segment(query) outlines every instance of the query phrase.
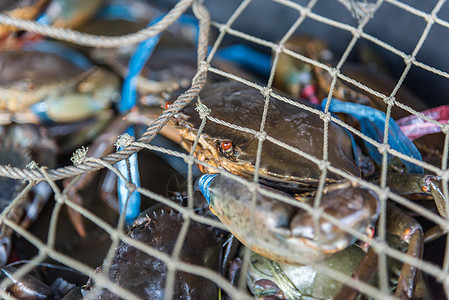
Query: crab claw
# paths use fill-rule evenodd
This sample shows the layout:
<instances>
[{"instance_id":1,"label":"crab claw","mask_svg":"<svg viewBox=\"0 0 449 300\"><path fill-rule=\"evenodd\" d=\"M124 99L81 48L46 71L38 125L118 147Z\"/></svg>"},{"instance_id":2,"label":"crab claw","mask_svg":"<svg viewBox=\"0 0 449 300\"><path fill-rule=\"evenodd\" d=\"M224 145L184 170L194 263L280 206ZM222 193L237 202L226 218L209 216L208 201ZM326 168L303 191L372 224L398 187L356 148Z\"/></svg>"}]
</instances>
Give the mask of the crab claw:
<instances>
[{"instance_id":1,"label":"crab claw","mask_svg":"<svg viewBox=\"0 0 449 300\"><path fill-rule=\"evenodd\" d=\"M376 221L380 213L379 200L376 194L370 190L358 187L354 187L348 182L329 185L324 191L319 208L325 213L337 219L346 226L363 233L367 232L368 227ZM309 244L325 253L335 253L345 248L357 240L354 236L346 231L338 225L331 222L324 218L319 218L319 225L320 231L319 236L314 229L315 224L314 216L304 210L297 212L291 221L291 225L293 236L305 238L309 238ZM313 205L313 202L309 204Z\"/></svg>"},{"instance_id":2,"label":"crab claw","mask_svg":"<svg viewBox=\"0 0 449 300\"><path fill-rule=\"evenodd\" d=\"M22 228L27 228L38 218L39 214L50 197L52 190L47 182L41 182L32 188L34 195L31 202L27 205L26 209L26 213L21 223Z\"/></svg>"},{"instance_id":3,"label":"crab claw","mask_svg":"<svg viewBox=\"0 0 449 300\"><path fill-rule=\"evenodd\" d=\"M310 203L313 207L313 198L304 199L306 203L295 205L277 199L279 198L295 200L290 195L271 188L260 186L256 196L255 209L253 213L253 225L251 220L252 193L246 185L221 175L203 175L199 182L200 188L208 201L213 212L221 221L242 243L263 256L281 263L300 265L325 259L355 242L355 237L321 215L310 214L310 209L300 209L301 206L311 208ZM330 185L323 194L318 211L337 219L346 226L363 233L377 218L379 213L379 200L375 193L367 189L353 186L349 183Z\"/></svg>"},{"instance_id":4,"label":"crab claw","mask_svg":"<svg viewBox=\"0 0 449 300\"><path fill-rule=\"evenodd\" d=\"M442 185L441 178L437 176L432 175L418 174L404 174L401 173L397 174L389 174L387 177L387 185L391 188L393 192L401 194L423 193L433 195L434 201L439 213L442 217L447 218L448 209L446 203L446 199L444 195Z\"/></svg>"}]
</instances>

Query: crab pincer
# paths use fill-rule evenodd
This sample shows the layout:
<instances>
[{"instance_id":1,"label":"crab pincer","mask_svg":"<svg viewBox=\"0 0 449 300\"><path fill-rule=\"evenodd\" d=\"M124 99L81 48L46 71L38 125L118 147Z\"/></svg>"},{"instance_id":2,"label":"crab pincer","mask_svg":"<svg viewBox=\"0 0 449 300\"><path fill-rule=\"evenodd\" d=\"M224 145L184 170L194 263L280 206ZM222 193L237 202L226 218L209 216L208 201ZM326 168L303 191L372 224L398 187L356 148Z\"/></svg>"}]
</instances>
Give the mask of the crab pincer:
<instances>
[{"instance_id":1,"label":"crab pincer","mask_svg":"<svg viewBox=\"0 0 449 300\"><path fill-rule=\"evenodd\" d=\"M319 216L316 225L312 207L314 198L298 200L298 206L291 203L297 201L290 195L268 187L260 186L256 198L256 208L254 212L254 224L250 223L252 195L247 185L222 175L203 175L198 184L209 203L211 210L221 221L240 241L259 254L279 262L291 264L305 264L327 258L356 241L354 236L343 230L338 225L331 222L325 216ZM327 188L323 194L319 208L322 214L330 215L344 225L357 230L362 231L375 222L379 213L379 200L376 194L367 189L344 183ZM289 198L294 201L285 202L276 198L284 199Z\"/></svg>"}]
</instances>

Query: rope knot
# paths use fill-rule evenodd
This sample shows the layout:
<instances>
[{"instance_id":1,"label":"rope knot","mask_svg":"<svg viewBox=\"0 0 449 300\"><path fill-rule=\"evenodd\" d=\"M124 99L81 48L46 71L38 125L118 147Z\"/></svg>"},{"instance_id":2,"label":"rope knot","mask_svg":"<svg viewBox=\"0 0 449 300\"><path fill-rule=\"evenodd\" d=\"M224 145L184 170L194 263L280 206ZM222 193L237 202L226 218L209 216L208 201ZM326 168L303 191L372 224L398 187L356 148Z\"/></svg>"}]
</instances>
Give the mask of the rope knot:
<instances>
[{"instance_id":1,"label":"rope knot","mask_svg":"<svg viewBox=\"0 0 449 300\"><path fill-rule=\"evenodd\" d=\"M324 208L322 207L312 207L312 209L311 213L310 213L315 220L319 220L321 217L324 211Z\"/></svg>"},{"instance_id":2,"label":"rope knot","mask_svg":"<svg viewBox=\"0 0 449 300\"><path fill-rule=\"evenodd\" d=\"M390 188L386 187L382 188L380 192L378 194L380 199L384 199L385 200L389 198Z\"/></svg>"},{"instance_id":3,"label":"rope knot","mask_svg":"<svg viewBox=\"0 0 449 300\"><path fill-rule=\"evenodd\" d=\"M362 34L362 30L358 28L353 28L355 29L351 30L351 34L352 33L354 37L359 38L360 38L361 34Z\"/></svg>"},{"instance_id":4,"label":"rope knot","mask_svg":"<svg viewBox=\"0 0 449 300\"><path fill-rule=\"evenodd\" d=\"M329 165L330 167L330 162L328 161L321 161L318 165L318 166L321 171L323 171L328 168Z\"/></svg>"},{"instance_id":5,"label":"rope knot","mask_svg":"<svg viewBox=\"0 0 449 300\"><path fill-rule=\"evenodd\" d=\"M276 46L275 44L272 48L273 52L277 54L281 53L281 52L284 47L282 45L282 49L281 46L276 44Z\"/></svg>"},{"instance_id":6,"label":"rope knot","mask_svg":"<svg viewBox=\"0 0 449 300\"><path fill-rule=\"evenodd\" d=\"M325 122L330 122L331 120L331 115L328 111L328 113L320 113L320 119L321 119Z\"/></svg>"},{"instance_id":7,"label":"rope knot","mask_svg":"<svg viewBox=\"0 0 449 300\"><path fill-rule=\"evenodd\" d=\"M259 187L257 183L256 183L253 182L249 183L247 187L250 192L252 193L256 191L257 191L258 187Z\"/></svg>"},{"instance_id":8,"label":"rope knot","mask_svg":"<svg viewBox=\"0 0 449 300\"><path fill-rule=\"evenodd\" d=\"M301 15L306 15L306 16L310 14L311 13L311 9L308 7L302 7L300 10Z\"/></svg>"},{"instance_id":9,"label":"rope knot","mask_svg":"<svg viewBox=\"0 0 449 300\"><path fill-rule=\"evenodd\" d=\"M207 73L209 66L209 64L205 61L201 61L198 63L197 72L193 78L192 79L192 84L198 80L199 76L200 76Z\"/></svg>"},{"instance_id":10,"label":"rope knot","mask_svg":"<svg viewBox=\"0 0 449 300\"><path fill-rule=\"evenodd\" d=\"M429 25L431 25L435 23L435 16L431 15L425 15L424 18Z\"/></svg>"},{"instance_id":11,"label":"rope knot","mask_svg":"<svg viewBox=\"0 0 449 300\"><path fill-rule=\"evenodd\" d=\"M195 162L194 157L193 155L187 155L189 156L185 156L184 159L185 162L190 165L191 164L192 166Z\"/></svg>"},{"instance_id":12,"label":"rope knot","mask_svg":"<svg viewBox=\"0 0 449 300\"><path fill-rule=\"evenodd\" d=\"M268 134L264 131L265 132L259 132L255 133L255 137L261 141L264 141L266 139L267 135Z\"/></svg>"},{"instance_id":13,"label":"rope knot","mask_svg":"<svg viewBox=\"0 0 449 300\"><path fill-rule=\"evenodd\" d=\"M200 61L198 65L198 70L200 73L204 73L208 71L209 65L206 61Z\"/></svg>"},{"instance_id":14,"label":"rope knot","mask_svg":"<svg viewBox=\"0 0 449 300\"><path fill-rule=\"evenodd\" d=\"M388 105L388 106L392 106L394 105L395 97L387 97L383 99L384 103Z\"/></svg>"},{"instance_id":15,"label":"rope knot","mask_svg":"<svg viewBox=\"0 0 449 300\"><path fill-rule=\"evenodd\" d=\"M449 181L449 170L447 170L441 174L443 175L441 176L444 181Z\"/></svg>"},{"instance_id":16,"label":"rope knot","mask_svg":"<svg viewBox=\"0 0 449 300\"><path fill-rule=\"evenodd\" d=\"M334 78L340 73L338 69L336 68L332 68L329 73L330 73L331 77Z\"/></svg>"},{"instance_id":17,"label":"rope knot","mask_svg":"<svg viewBox=\"0 0 449 300\"><path fill-rule=\"evenodd\" d=\"M125 185L126 188L129 192L131 195L134 191L135 193L136 188L136 185L130 182L127 182Z\"/></svg>"},{"instance_id":18,"label":"rope knot","mask_svg":"<svg viewBox=\"0 0 449 300\"><path fill-rule=\"evenodd\" d=\"M383 154L390 148L389 145L383 144L379 146L378 149L379 153L382 154Z\"/></svg>"},{"instance_id":19,"label":"rope knot","mask_svg":"<svg viewBox=\"0 0 449 300\"><path fill-rule=\"evenodd\" d=\"M199 114L201 119L203 119L210 115L211 109L209 108L205 105L201 103L202 104L197 104L197 107L195 109Z\"/></svg>"},{"instance_id":20,"label":"rope knot","mask_svg":"<svg viewBox=\"0 0 449 300\"><path fill-rule=\"evenodd\" d=\"M413 58L411 55L409 55L405 57L404 60L405 64L407 65L411 64L414 60L414 56Z\"/></svg>"},{"instance_id":21,"label":"rope knot","mask_svg":"<svg viewBox=\"0 0 449 300\"><path fill-rule=\"evenodd\" d=\"M371 245L374 249L377 254L380 255L385 253L388 247L389 246L385 245L385 242L377 241L375 243L374 241Z\"/></svg>"},{"instance_id":22,"label":"rope knot","mask_svg":"<svg viewBox=\"0 0 449 300\"><path fill-rule=\"evenodd\" d=\"M116 145L116 149L117 151L130 145L134 142L134 137L131 136L127 133L125 133L119 136L114 144L115 147Z\"/></svg>"},{"instance_id":23,"label":"rope knot","mask_svg":"<svg viewBox=\"0 0 449 300\"><path fill-rule=\"evenodd\" d=\"M55 194L55 201L58 203L63 204L65 200L65 196L61 194Z\"/></svg>"},{"instance_id":24,"label":"rope knot","mask_svg":"<svg viewBox=\"0 0 449 300\"><path fill-rule=\"evenodd\" d=\"M272 89L267 87L264 87L261 91L261 92L265 98L269 96L272 91Z\"/></svg>"},{"instance_id":25,"label":"rope knot","mask_svg":"<svg viewBox=\"0 0 449 300\"><path fill-rule=\"evenodd\" d=\"M86 157L86 155L88 151L88 147L86 147L82 146L82 147L76 150L73 154L73 155L70 160L71 160L74 165L78 165L82 163Z\"/></svg>"},{"instance_id":26,"label":"rope knot","mask_svg":"<svg viewBox=\"0 0 449 300\"><path fill-rule=\"evenodd\" d=\"M33 170L38 170L39 168L39 166L37 162L33 160L26 165L26 169Z\"/></svg>"}]
</instances>

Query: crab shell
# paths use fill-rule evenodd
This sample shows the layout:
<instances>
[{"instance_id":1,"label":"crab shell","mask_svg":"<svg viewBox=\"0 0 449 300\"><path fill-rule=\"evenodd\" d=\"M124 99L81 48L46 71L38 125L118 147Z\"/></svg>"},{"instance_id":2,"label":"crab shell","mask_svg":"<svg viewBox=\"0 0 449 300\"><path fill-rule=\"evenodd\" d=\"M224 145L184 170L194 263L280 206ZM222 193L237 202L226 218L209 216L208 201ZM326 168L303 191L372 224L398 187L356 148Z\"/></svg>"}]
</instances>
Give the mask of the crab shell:
<instances>
[{"instance_id":1,"label":"crab shell","mask_svg":"<svg viewBox=\"0 0 449 300\"><path fill-rule=\"evenodd\" d=\"M254 173L259 140L253 134L219 124L208 120L200 137L198 147L194 150L197 157L215 167L221 167L237 175L252 179ZM319 159L323 159L323 143L324 123L317 114L270 97L264 130L267 135L302 151ZM201 102L211 109L210 116L235 125L259 131L265 102L264 96L257 90L242 84L234 82L221 82L213 84L206 85L200 94ZM316 189L322 171L317 164L268 140L263 140L259 172L259 181L265 184L293 192L302 191L308 191ZM360 176L359 168L354 160L352 142L349 133L341 127L329 122L328 139L329 143L328 152L328 160L331 165L355 176ZM196 103L192 102L187 106L174 119L177 126L181 131L183 138L182 146L189 151L197 135L197 131L201 123L199 115L195 110ZM232 153L224 153L220 148L221 141L230 141L233 145ZM343 177L328 171L326 182L330 183L340 181ZM299 103L316 109L314 106L301 102ZM211 168L207 172L214 172Z\"/></svg>"},{"instance_id":2,"label":"crab shell","mask_svg":"<svg viewBox=\"0 0 449 300\"><path fill-rule=\"evenodd\" d=\"M57 54L47 52L31 51L11 51L0 53L0 113L5 114L12 113L16 114L14 121L20 122L24 120L33 118L33 113L40 114L45 118L55 122L72 122L92 117L107 109L117 93L119 82L117 75L98 67L93 67L85 69L78 66ZM0 123L9 124L8 120L4 121L0 120Z\"/></svg>"},{"instance_id":3,"label":"crab shell","mask_svg":"<svg viewBox=\"0 0 449 300\"><path fill-rule=\"evenodd\" d=\"M121 243L116 250L109 273L110 279L117 284L129 290L140 297L147 299L164 299L167 270L165 263L125 243ZM146 212L146 217L138 224L133 227L129 233L130 237L146 244L169 255L172 253L184 222L182 215L166 206L157 205L150 210ZM216 236L212 227L197 222L192 220L178 259L189 264L207 267L218 271L219 263L219 255L222 244L220 238ZM218 299L218 287L210 280L193 274L177 271L175 277L175 285L173 293L173 299ZM119 298L107 290L102 290L99 299L114 299Z\"/></svg>"}]
</instances>

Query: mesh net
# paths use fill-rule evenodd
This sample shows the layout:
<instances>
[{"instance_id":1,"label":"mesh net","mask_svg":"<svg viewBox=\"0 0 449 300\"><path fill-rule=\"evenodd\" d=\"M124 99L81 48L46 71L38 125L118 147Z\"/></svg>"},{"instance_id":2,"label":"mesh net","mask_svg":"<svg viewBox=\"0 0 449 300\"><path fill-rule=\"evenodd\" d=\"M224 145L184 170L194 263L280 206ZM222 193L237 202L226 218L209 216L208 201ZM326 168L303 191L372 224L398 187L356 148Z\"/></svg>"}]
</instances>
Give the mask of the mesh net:
<instances>
[{"instance_id":1,"label":"mesh net","mask_svg":"<svg viewBox=\"0 0 449 300\"><path fill-rule=\"evenodd\" d=\"M191 101L197 101L197 96L205 84L207 74L216 74L242 83L260 91L267 101L281 101L313 113L324 122L323 157L315 157L278 140L276 136L268 136L264 130L268 107L264 109L259 131L245 128L211 117L207 108L199 106L203 118L199 133L207 122L214 123L254 135L259 141L253 182L238 178L221 169L214 170L224 176L233 178L246 185L253 194L254 208L257 193L261 193L261 188L253 183L258 182L261 154L265 140L275 143L281 147L318 165L322 171L319 181L315 202L321 200L325 186L327 174L331 172L369 189L375 192L381 200L381 210L376 238L369 237L365 232L360 233L321 211L318 207L302 205L315 219L324 218L368 244L378 256L378 285L372 285L321 263L313 264L317 270L373 298L384 299L394 298L390 292L389 273L387 258L391 257L414 267L441 284L447 294L449 289L448 258L449 247L445 247L443 262L438 263L405 254L386 243L386 200L394 202L438 226L445 232L449 227L445 218L391 191L387 186L387 157L392 155L422 167L427 172L432 172L441 178L443 192L447 200L449 173L447 169L448 145L447 131L449 125L440 123L398 101L394 98L412 66L445 78L449 77L448 73L419 61L417 57L432 27L437 25L449 28L449 23L436 16L446 1L438 1L430 12L425 12L398 1L390 0L373 2L339 1L351 10L359 21L357 27L314 13L314 7L318 1L310 1L303 6L295 1L275 0L277 4L287 7L297 14L297 18L278 42L269 41L232 28L233 24L252 3L257 1L243 0L225 23L220 23L210 19L208 11L201 2L180 0L159 23L136 33L118 37L103 37L93 36L66 29L61 29L0 15L0 23L13 25L21 29L77 44L103 48L134 44L162 32L190 7L199 21L200 27L197 51L198 67L190 88L156 119L136 141L132 141L121 150L101 158L85 157L82 152L75 165L54 169L33 166L23 169L2 165L0 171L1 176L27 181L26 187L8 206L1 214L3 233L10 229L37 249L36 256L17 270L13 278L18 278L29 272L38 263L51 260L72 268L92 278L98 291L103 287L125 299L138 298L133 291L123 288L97 272L85 261L80 260L74 255L55 246L60 225L62 208L67 206L80 214L96 228L109 236L109 246L102 268L102 274L107 274L119 243L126 243L164 262L167 268L166 279L164 285L165 299L171 299L175 288L176 270L201 276L214 282L225 293L233 299L243 299L252 298L246 288L246 275L241 275L238 284L232 285L221 273L178 259L191 222L198 222L226 230L220 222L197 214L193 209L194 183L192 169L197 164L214 169L213 167L195 157L193 153L201 134L197 136L191 153L187 154L152 145L151 142L170 119ZM165 253L132 238L124 232L124 215L120 218L117 226L108 224L98 211L89 210L69 199L67 194L71 186L82 180L84 174L105 169L110 170L125 181L127 176L119 171L114 164L127 159L135 152L143 153L149 150L167 154L184 160L188 167L187 185L188 203L187 207L177 204L167 197L148 188L138 187L129 182L125 188L171 207L182 213L184 220L172 253ZM366 92L383 99L386 104L386 116L383 141L375 141L356 128L329 114L330 101L321 112L278 94L272 87L280 55L285 55L326 71L332 77L328 98L332 98L338 80L351 84ZM441 165L435 166L418 160L391 148L388 142L391 110L394 106L440 127L445 136ZM403 59L405 67L391 94L383 94L343 74L340 70L358 41L364 39ZM355 136L377 147L383 159L379 184L375 184L344 172L328 163L328 137L329 121L347 129ZM268 81L264 86L211 66L212 59L228 35L271 50L273 63ZM307 19L347 32L352 38L334 68L285 47L287 41ZM409 55L363 30L376 15L376 11L386 5L391 5L405 13L414 15L424 21L426 25ZM11 218L11 212L20 205L26 193L40 181L47 181L53 190L55 202L48 225L48 234L42 238L23 228ZM243 254L241 274L246 274L250 264L250 253L247 249ZM220 32L214 41L209 41L209 26L215 26ZM72 177L71 184L61 190L56 181ZM11 298L4 288L12 281L4 279L0 292L3 298ZM258 234L254 231L251 243L257 243ZM288 198L279 201L295 202ZM213 46L208 53L207 45Z\"/></svg>"}]
</instances>

